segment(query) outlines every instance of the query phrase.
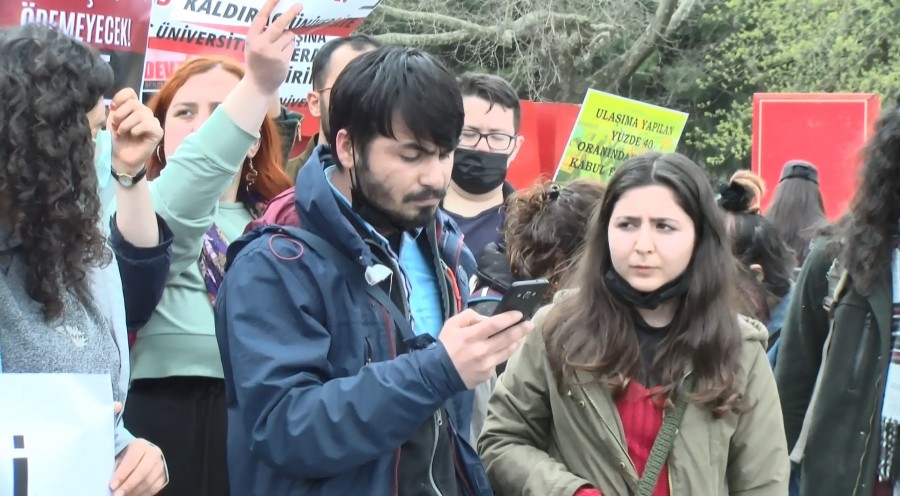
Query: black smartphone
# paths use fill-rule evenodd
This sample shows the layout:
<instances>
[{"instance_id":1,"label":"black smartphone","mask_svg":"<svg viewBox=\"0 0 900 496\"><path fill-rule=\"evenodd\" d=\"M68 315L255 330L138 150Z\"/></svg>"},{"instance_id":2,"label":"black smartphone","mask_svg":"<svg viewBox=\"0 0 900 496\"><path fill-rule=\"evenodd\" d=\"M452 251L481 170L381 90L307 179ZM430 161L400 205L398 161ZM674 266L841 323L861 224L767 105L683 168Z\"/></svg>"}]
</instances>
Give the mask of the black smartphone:
<instances>
[{"instance_id":1,"label":"black smartphone","mask_svg":"<svg viewBox=\"0 0 900 496\"><path fill-rule=\"evenodd\" d=\"M544 297L550 286L549 281L545 279L530 280L514 282L505 294L493 313L495 315L510 311L520 311L523 315L523 320L530 320L542 304Z\"/></svg>"}]
</instances>

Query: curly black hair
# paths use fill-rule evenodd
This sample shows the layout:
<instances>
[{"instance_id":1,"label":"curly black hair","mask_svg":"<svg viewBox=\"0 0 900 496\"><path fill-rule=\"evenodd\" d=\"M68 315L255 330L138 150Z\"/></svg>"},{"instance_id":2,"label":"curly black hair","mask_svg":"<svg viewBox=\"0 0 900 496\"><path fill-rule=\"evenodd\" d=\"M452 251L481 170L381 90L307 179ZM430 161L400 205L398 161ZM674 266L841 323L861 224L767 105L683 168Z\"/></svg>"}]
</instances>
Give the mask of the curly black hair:
<instances>
[{"instance_id":1,"label":"curly black hair","mask_svg":"<svg viewBox=\"0 0 900 496\"><path fill-rule=\"evenodd\" d=\"M900 219L900 102L895 102L893 107L883 112L876 125L875 132L864 152L864 164L861 170L861 180L848 210L835 227L829 248L852 276L854 287L860 294L870 295L878 279L890 265L892 241L898 234L898 223Z\"/></svg>"},{"instance_id":2,"label":"curly black hair","mask_svg":"<svg viewBox=\"0 0 900 496\"><path fill-rule=\"evenodd\" d=\"M67 289L84 302L89 301L88 269L106 264L111 257L100 229L100 204L94 158L94 146L87 114L113 84L113 71L96 50L54 28L31 24L0 31L0 173L0 217L12 227L13 234L21 239L21 254L27 267L26 291L42 307L45 319L52 322L63 310L62 292Z\"/></svg>"}]
</instances>

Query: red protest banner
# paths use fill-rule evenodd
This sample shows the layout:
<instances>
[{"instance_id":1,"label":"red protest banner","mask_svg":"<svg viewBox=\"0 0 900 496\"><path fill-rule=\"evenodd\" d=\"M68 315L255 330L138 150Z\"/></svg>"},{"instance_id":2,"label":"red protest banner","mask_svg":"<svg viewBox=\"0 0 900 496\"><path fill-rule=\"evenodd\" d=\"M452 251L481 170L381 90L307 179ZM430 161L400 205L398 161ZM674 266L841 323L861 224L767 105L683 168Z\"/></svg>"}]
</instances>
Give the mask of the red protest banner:
<instances>
[{"instance_id":1,"label":"red protest banner","mask_svg":"<svg viewBox=\"0 0 900 496\"><path fill-rule=\"evenodd\" d=\"M33 0L21 2L0 2L0 25L7 26L34 23L54 25L71 36L98 48L114 70L116 77L115 90L130 86L140 92L144 56L147 44L151 0Z\"/></svg>"},{"instance_id":2,"label":"red protest banner","mask_svg":"<svg viewBox=\"0 0 900 496\"><path fill-rule=\"evenodd\" d=\"M768 188L760 204L765 209L771 201L785 163L791 160L804 160L817 167L819 174L819 188L822 193L827 217L833 221L840 216L855 193L861 160L861 149L869 139L880 109L880 100L876 94L786 94L760 93L753 96L752 170L763 178Z\"/></svg>"}]
</instances>

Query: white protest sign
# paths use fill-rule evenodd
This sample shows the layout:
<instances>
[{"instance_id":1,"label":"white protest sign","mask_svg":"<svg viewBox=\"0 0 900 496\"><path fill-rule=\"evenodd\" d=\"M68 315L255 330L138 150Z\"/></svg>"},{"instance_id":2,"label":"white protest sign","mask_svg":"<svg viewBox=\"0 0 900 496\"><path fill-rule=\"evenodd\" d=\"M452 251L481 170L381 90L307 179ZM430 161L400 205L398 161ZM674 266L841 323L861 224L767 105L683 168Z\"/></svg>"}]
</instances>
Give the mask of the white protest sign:
<instances>
[{"instance_id":1,"label":"white protest sign","mask_svg":"<svg viewBox=\"0 0 900 496\"><path fill-rule=\"evenodd\" d=\"M367 15L379 4L380 0L310 0L293 2L289 0L282 0L276 7L271 17L273 21L297 3L302 5L302 11L288 28L296 33L307 33L336 30L354 30ZM174 11L173 19L183 22L227 27L230 31L241 27L246 34L246 28L258 14L263 3L258 0L181 0L176 2L183 7ZM336 34L331 32L325 32L321 34Z\"/></svg>"},{"instance_id":2,"label":"white protest sign","mask_svg":"<svg viewBox=\"0 0 900 496\"><path fill-rule=\"evenodd\" d=\"M264 2L260 0L157 0L152 7L142 89L145 99L160 89L166 80L187 60L200 56L222 56L243 63L248 28ZM332 38L350 35L381 1L379 0L307 0L302 2L303 10L289 27L297 35L289 72L279 92L282 105L295 110L305 107L307 94L312 90L311 64L317 50ZM294 4L289 0L282 0L270 18L276 19Z\"/></svg>"},{"instance_id":3,"label":"white protest sign","mask_svg":"<svg viewBox=\"0 0 900 496\"><path fill-rule=\"evenodd\" d=\"M0 479L0 496L107 496L115 462L113 397L110 377L106 375L66 374L6 374L0 374Z\"/></svg>"}]
</instances>

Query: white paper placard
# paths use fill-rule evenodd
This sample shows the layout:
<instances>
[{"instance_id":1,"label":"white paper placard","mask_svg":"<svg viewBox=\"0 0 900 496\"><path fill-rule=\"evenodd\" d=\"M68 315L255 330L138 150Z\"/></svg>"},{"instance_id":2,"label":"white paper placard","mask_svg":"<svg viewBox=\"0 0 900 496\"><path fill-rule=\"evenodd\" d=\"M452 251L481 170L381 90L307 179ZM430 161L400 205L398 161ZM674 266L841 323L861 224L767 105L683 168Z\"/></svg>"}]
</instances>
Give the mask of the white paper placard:
<instances>
[{"instance_id":1,"label":"white paper placard","mask_svg":"<svg viewBox=\"0 0 900 496\"><path fill-rule=\"evenodd\" d=\"M106 496L110 494L109 485L115 465L114 416L111 380L108 375L68 374L6 374L0 374L0 496Z\"/></svg>"}]
</instances>

